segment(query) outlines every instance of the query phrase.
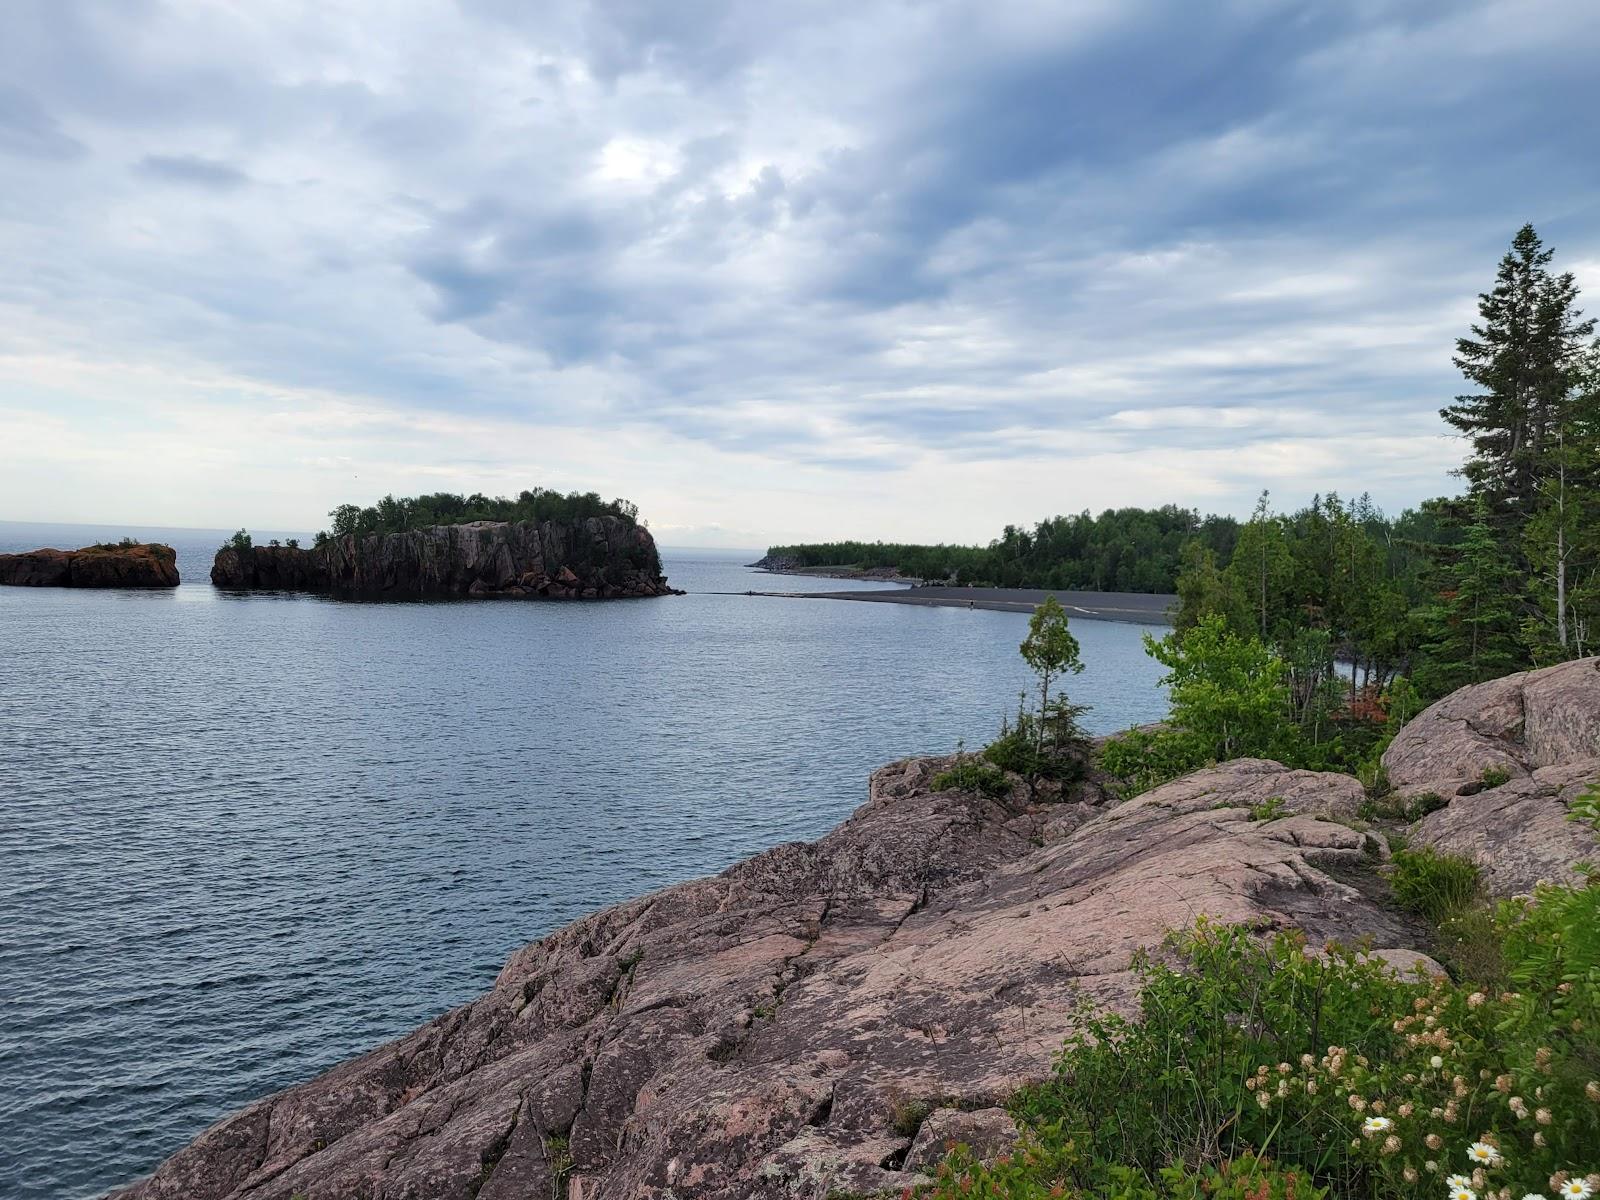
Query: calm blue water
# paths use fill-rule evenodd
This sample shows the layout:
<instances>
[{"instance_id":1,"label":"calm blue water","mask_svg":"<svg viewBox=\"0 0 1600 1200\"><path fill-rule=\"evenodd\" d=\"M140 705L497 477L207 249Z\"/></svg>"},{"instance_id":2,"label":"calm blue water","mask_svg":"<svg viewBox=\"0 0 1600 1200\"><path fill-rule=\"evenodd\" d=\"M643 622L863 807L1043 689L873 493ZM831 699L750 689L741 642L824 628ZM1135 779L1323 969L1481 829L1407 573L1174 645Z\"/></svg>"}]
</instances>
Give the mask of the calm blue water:
<instances>
[{"instance_id":1,"label":"calm blue water","mask_svg":"<svg viewBox=\"0 0 1600 1200\"><path fill-rule=\"evenodd\" d=\"M867 773L893 758L985 741L1024 683L1021 614L711 594L759 589L840 590L839 581L768 576L742 568L756 552L665 550L667 573L687 597L582 605L517 602L353 603L306 596L220 595L205 578L220 532L0 524L0 551L85 543L130 532L175 544L185 585L160 593L0 588L0 1198L85 1198L144 1172L220 1115L399 1034L484 990L509 951L601 905L721 868L768 845L822 834L865 799ZM1073 694L1096 705L1085 723L1099 732L1158 717L1165 707L1135 625L1075 621L1087 666Z\"/></svg>"}]
</instances>

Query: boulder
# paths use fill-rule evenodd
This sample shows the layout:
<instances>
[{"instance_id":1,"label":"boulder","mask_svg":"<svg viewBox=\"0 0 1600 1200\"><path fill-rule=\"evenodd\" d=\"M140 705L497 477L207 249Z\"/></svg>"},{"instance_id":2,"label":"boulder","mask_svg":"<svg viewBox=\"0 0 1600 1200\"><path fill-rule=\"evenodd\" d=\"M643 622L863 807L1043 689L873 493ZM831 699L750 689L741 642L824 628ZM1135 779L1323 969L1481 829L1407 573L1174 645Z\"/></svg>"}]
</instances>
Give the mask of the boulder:
<instances>
[{"instance_id":1,"label":"boulder","mask_svg":"<svg viewBox=\"0 0 1600 1200\"><path fill-rule=\"evenodd\" d=\"M178 586L180 581L174 548L163 544L144 543L128 545L108 544L91 546L72 551L44 549L17 554L0 554L0 585L69 587L74 588L166 588Z\"/></svg>"},{"instance_id":2,"label":"boulder","mask_svg":"<svg viewBox=\"0 0 1600 1200\"><path fill-rule=\"evenodd\" d=\"M1575 865L1600 851L1594 828L1568 819L1571 802L1600 781L1600 658L1587 658L1464 688L1432 705L1401 730L1382 759L1391 783L1402 796L1436 795L1449 803L1414 824L1411 843L1471 858L1479 864L1487 890L1500 896L1529 891L1541 880L1576 882Z\"/></svg>"},{"instance_id":3,"label":"boulder","mask_svg":"<svg viewBox=\"0 0 1600 1200\"><path fill-rule=\"evenodd\" d=\"M1116 807L1094 801L1047 837L1055 806L1032 804L1021 786L1003 800L930 787L950 758L898 762L873 774L866 804L819 842L779 846L708 878L609 907L511 955L490 992L394 1042L221 1121L120 1196L124 1200L285 1200L367 1196L499 1200L549 1194L618 1200L806 1198L916 1186L951 1135L993 1153L1007 1136L994 1109L1021 1084L1044 1079L1084 1000L1132 1012L1139 980L1132 959L1203 914L1264 929L1300 925L1314 945L1369 937L1376 951L1419 945L1419 933L1356 886L1377 864L1377 839L1329 818L1348 813L1360 795L1352 780L1248 760L1201 772ZM912 1138L905 1119L908 1103L937 1110Z\"/></svg>"}]
</instances>

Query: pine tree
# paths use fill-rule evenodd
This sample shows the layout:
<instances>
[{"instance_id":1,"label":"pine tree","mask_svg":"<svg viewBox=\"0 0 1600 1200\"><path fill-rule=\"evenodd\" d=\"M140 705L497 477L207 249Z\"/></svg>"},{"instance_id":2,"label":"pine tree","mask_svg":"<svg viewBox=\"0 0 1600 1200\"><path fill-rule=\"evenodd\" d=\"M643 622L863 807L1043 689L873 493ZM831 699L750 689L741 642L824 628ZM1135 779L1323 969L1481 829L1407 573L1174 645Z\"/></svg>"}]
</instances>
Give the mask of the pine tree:
<instances>
[{"instance_id":1,"label":"pine tree","mask_svg":"<svg viewBox=\"0 0 1600 1200\"><path fill-rule=\"evenodd\" d=\"M1440 413L1446 421L1471 439L1472 454L1462 470L1474 493L1485 496L1491 515L1511 542L1534 511L1543 460L1556 439L1565 406L1579 380L1595 329L1594 319L1584 320L1576 307L1578 291L1571 273L1553 277L1548 269L1552 256L1530 223L1518 231L1507 254L1502 258L1494 287L1479 297L1480 322L1472 326L1472 337L1459 339L1454 364L1481 391L1459 396Z\"/></svg>"},{"instance_id":2,"label":"pine tree","mask_svg":"<svg viewBox=\"0 0 1600 1200\"><path fill-rule=\"evenodd\" d=\"M1473 521L1466 529L1451 575L1451 585L1427 614L1432 636L1424 650L1424 665L1417 675L1418 687L1429 695L1441 695L1464 685L1492 679L1518 669L1523 660L1513 605L1515 572L1495 536L1486 499L1480 493L1473 502Z\"/></svg>"}]
</instances>

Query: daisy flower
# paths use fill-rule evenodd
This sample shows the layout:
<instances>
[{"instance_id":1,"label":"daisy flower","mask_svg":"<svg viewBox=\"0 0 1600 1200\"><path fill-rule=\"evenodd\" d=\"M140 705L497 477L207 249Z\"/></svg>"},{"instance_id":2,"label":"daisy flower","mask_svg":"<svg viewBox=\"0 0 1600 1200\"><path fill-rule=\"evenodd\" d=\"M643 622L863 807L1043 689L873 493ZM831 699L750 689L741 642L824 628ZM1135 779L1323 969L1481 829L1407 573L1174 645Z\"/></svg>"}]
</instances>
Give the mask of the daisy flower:
<instances>
[{"instance_id":1,"label":"daisy flower","mask_svg":"<svg viewBox=\"0 0 1600 1200\"><path fill-rule=\"evenodd\" d=\"M1499 1164L1502 1156L1496 1147L1486 1142L1478 1141L1470 1145L1467 1152L1469 1159L1476 1165L1493 1167Z\"/></svg>"},{"instance_id":2,"label":"daisy flower","mask_svg":"<svg viewBox=\"0 0 1600 1200\"><path fill-rule=\"evenodd\" d=\"M1369 1135L1388 1131L1392 1126L1392 1121L1388 1118L1380 1116L1368 1116L1363 1123L1363 1132Z\"/></svg>"},{"instance_id":3,"label":"daisy flower","mask_svg":"<svg viewBox=\"0 0 1600 1200\"><path fill-rule=\"evenodd\" d=\"M1451 1200L1477 1200L1477 1195L1470 1187L1460 1187L1451 1189L1449 1195Z\"/></svg>"},{"instance_id":4,"label":"daisy flower","mask_svg":"<svg viewBox=\"0 0 1600 1200\"><path fill-rule=\"evenodd\" d=\"M1467 1176L1458 1173L1448 1176L1445 1182L1448 1190L1453 1193L1463 1190L1470 1190L1473 1181Z\"/></svg>"},{"instance_id":5,"label":"daisy flower","mask_svg":"<svg viewBox=\"0 0 1600 1200\"><path fill-rule=\"evenodd\" d=\"M1593 1189L1586 1179L1580 1178L1574 1178L1561 1185L1558 1194L1566 1200L1588 1200L1593 1193Z\"/></svg>"}]
</instances>

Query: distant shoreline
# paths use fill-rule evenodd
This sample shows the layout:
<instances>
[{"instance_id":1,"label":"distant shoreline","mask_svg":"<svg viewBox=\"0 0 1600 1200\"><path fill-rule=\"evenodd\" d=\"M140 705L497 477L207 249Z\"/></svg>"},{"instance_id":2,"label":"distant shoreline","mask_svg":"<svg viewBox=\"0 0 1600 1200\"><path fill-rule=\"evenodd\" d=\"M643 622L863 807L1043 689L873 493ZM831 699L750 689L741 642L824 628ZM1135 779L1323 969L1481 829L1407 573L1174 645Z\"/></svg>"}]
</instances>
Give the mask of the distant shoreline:
<instances>
[{"instance_id":1,"label":"distant shoreline","mask_svg":"<svg viewBox=\"0 0 1600 1200\"><path fill-rule=\"evenodd\" d=\"M1170 594L1095 592L1041 589L928 586L921 587L870 589L830 592L754 592L753 595L801 599L825 599L1030 613L1048 596L1054 595L1066 610L1068 617L1145 624L1172 624L1168 611L1178 598Z\"/></svg>"}]
</instances>

